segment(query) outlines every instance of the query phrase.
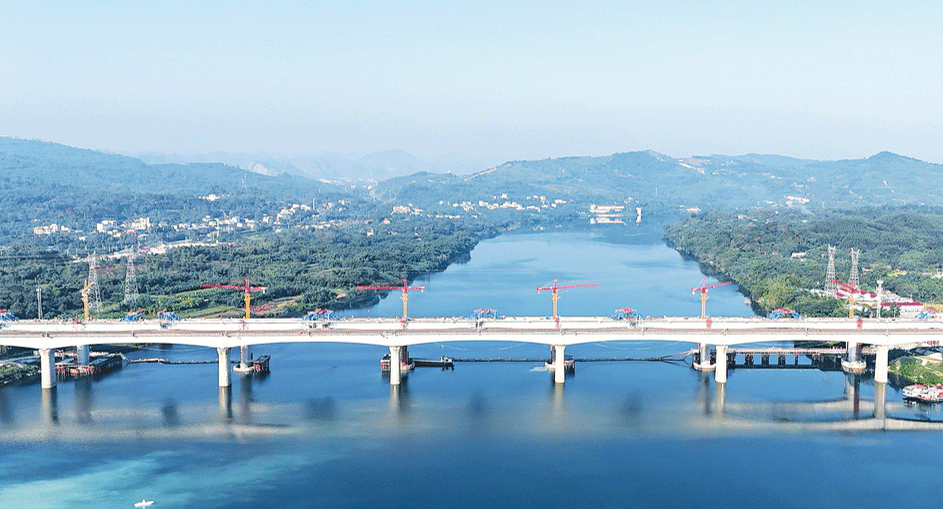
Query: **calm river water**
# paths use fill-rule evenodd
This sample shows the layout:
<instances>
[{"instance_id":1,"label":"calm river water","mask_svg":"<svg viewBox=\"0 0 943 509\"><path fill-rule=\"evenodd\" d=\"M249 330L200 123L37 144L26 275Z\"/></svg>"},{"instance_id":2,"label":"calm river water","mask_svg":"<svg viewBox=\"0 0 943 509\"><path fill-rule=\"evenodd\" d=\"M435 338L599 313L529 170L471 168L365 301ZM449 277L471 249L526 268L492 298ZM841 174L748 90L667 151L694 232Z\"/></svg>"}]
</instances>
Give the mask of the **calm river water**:
<instances>
[{"instance_id":1,"label":"calm river water","mask_svg":"<svg viewBox=\"0 0 943 509\"><path fill-rule=\"evenodd\" d=\"M154 500L153 508L480 507L924 507L937 504L938 493L928 488L939 472L943 441L939 432L854 431L874 419L874 387L869 378L815 370L732 370L724 390L686 363L640 362L584 362L561 388L541 365L521 363L459 363L454 370L417 369L396 389L378 371L382 347L331 345L274 345L254 350L272 355L272 373L264 378L234 378L231 390L218 390L216 366L133 364L101 379L63 382L52 392L35 385L0 388L0 508L130 508L141 499ZM699 315L701 302L689 290L704 278L697 266L648 236L625 236L616 244L594 234L545 233L503 236L479 244L469 262L423 279L425 293L410 293L411 316L459 316L487 306L507 315L549 316L551 295L534 289L558 277L560 284L600 283L561 293L560 314L605 316L622 307L634 307L644 315ZM409 350L415 357L546 357L548 348L530 344L420 345ZM576 357L650 357L687 351L689 344L628 343L585 345L566 349ZM711 290L708 311L714 315L751 315L733 285ZM940 420L940 408L904 405L898 389L887 389L888 417ZM183 360L215 360L215 350L178 347L130 354ZM397 295L390 295L375 307L346 315L398 316L403 308Z\"/></svg>"}]
</instances>

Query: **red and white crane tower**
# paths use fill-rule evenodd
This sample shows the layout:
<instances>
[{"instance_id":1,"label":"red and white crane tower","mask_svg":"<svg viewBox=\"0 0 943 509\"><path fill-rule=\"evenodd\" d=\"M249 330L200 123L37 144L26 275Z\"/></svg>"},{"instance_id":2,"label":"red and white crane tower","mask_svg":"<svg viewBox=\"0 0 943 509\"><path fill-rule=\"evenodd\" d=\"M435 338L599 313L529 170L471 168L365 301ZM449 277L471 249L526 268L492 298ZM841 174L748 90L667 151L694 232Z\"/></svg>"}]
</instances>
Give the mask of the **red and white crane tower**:
<instances>
[{"instance_id":1,"label":"red and white crane tower","mask_svg":"<svg viewBox=\"0 0 943 509\"><path fill-rule=\"evenodd\" d=\"M707 285L706 279L705 277L700 286L698 287L691 288L692 296L698 292L702 293L701 294L701 318L706 318L706 303L708 299L708 290L716 287L723 286L731 284L731 282L723 282L711 285Z\"/></svg>"},{"instance_id":2,"label":"red and white crane tower","mask_svg":"<svg viewBox=\"0 0 943 509\"><path fill-rule=\"evenodd\" d=\"M402 286L384 285L360 285L355 288L362 290L402 290L403 312L402 322L404 326L408 319L408 298L409 290L418 290L423 293L424 289L424 286L409 286L408 280L404 276Z\"/></svg>"},{"instance_id":3,"label":"red and white crane tower","mask_svg":"<svg viewBox=\"0 0 943 509\"><path fill-rule=\"evenodd\" d=\"M589 283L569 285L565 285L561 286L557 284L557 279L555 278L552 283L545 286L537 286L537 293L548 290L552 292L553 312L552 316L554 319L558 319L558 301L559 297L558 290L587 287L598 286L598 283Z\"/></svg>"},{"instance_id":4,"label":"red and white crane tower","mask_svg":"<svg viewBox=\"0 0 943 509\"><path fill-rule=\"evenodd\" d=\"M226 285L205 283L200 285L203 288L210 288L225 289L242 290L244 291L245 311L245 317L246 319L250 318L250 314L251 292L258 291L264 293L268 288L263 286L255 287L250 286L248 278L244 278L245 284L243 285Z\"/></svg>"}]
</instances>

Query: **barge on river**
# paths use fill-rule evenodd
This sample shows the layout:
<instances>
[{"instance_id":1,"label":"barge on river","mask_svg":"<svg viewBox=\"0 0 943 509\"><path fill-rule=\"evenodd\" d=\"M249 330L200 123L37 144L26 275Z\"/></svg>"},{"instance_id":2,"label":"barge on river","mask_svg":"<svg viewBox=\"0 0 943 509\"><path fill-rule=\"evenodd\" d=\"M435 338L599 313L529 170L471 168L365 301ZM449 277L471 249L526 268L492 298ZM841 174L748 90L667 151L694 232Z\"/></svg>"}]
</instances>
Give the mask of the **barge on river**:
<instances>
[{"instance_id":1,"label":"barge on river","mask_svg":"<svg viewBox=\"0 0 943 509\"><path fill-rule=\"evenodd\" d=\"M102 375L116 371L123 367L123 356L119 354L108 354L95 357L90 360L88 364L79 364L74 360L64 361L56 363L56 373L58 378L81 377L88 377Z\"/></svg>"},{"instance_id":2,"label":"barge on river","mask_svg":"<svg viewBox=\"0 0 943 509\"><path fill-rule=\"evenodd\" d=\"M903 396L906 400L917 401L925 403L935 403L943 401L943 385L936 385L915 384L903 388Z\"/></svg>"}]
</instances>

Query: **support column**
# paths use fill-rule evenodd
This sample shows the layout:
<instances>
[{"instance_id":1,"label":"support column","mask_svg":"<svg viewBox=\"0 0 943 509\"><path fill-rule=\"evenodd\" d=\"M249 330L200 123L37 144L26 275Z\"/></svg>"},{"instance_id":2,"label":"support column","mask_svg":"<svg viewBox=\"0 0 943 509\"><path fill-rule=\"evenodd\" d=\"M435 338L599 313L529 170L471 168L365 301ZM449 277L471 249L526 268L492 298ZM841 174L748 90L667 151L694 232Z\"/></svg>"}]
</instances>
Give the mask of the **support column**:
<instances>
[{"instance_id":1,"label":"support column","mask_svg":"<svg viewBox=\"0 0 943 509\"><path fill-rule=\"evenodd\" d=\"M728 346L724 345L716 345L716 361L715 382L718 384L725 384L727 380L727 352Z\"/></svg>"},{"instance_id":2,"label":"support column","mask_svg":"<svg viewBox=\"0 0 943 509\"><path fill-rule=\"evenodd\" d=\"M401 355L404 349L402 346L390 346L390 381L391 385L399 385L401 382Z\"/></svg>"},{"instance_id":3,"label":"support column","mask_svg":"<svg viewBox=\"0 0 943 509\"><path fill-rule=\"evenodd\" d=\"M80 345L76 347L76 363L79 365L88 365L90 361L90 349L89 345Z\"/></svg>"},{"instance_id":4,"label":"support column","mask_svg":"<svg viewBox=\"0 0 943 509\"><path fill-rule=\"evenodd\" d=\"M56 386L57 380L55 369L55 349L39 349L41 373L41 388L46 389L52 388Z\"/></svg>"},{"instance_id":5,"label":"support column","mask_svg":"<svg viewBox=\"0 0 943 509\"><path fill-rule=\"evenodd\" d=\"M716 367L711 362L711 345L707 343L699 343L699 361L693 364L695 369L702 371L711 371Z\"/></svg>"},{"instance_id":6,"label":"support column","mask_svg":"<svg viewBox=\"0 0 943 509\"><path fill-rule=\"evenodd\" d=\"M229 358L230 348L221 348L217 348L218 354L219 387L231 387L231 379L230 362Z\"/></svg>"},{"instance_id":7,"label":"support column","mask_svg":"<svg viewBox=\"0 0 943 509\"><path fill-rule=\"evenodd\" d=\"M240 367L245 367L249 365L250 350L248 345L240 345Z\"/></svg>"},{"instance_id":8,"label":"support column","mask_svg":"<svg viewBox=\"0 0 943 509\"><path fill-rule=\"evenodd\" d=\"M875 383L888 383L888 362L889 346L885 345L876 345L875 371L874 378Z\"/></svg>"},{"instance_id":9,"label":"support column","mask_svg":"<svg viewBox=\"0 0 943 509\"><path fill-rule=\"evenodd\" d=\"M565 345L554 345L554 382L557 384L563 384L565 380L565 358L564 353L565 349Z\"/></svg>"},{"instance_id":10,"label":"support column","mask_svg":"<svg viewBox=\"0 0 943 509\"><path fill-rule=\"evenodd\" d=\"M860 343L848 341L847 345L846 356L841 363L843 371L847 373L861 373L866 369L866 364L861 359L861 347Z\"/></svg>"}]
</instances>

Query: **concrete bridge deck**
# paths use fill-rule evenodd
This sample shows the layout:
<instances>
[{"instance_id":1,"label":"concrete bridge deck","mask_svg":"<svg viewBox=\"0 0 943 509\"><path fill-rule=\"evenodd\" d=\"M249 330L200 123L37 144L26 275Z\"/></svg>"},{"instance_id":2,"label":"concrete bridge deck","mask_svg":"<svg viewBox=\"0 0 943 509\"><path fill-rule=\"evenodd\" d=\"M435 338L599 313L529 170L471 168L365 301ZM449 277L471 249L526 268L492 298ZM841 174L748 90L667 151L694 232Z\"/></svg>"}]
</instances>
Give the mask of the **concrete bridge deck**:
<instances>
[{"instance_id":1,"label":"concrete bridge deck","mask_svg":"<svg viewBox=\"0 0 943 509\"><path fill-rule=\"evenodd\" d=\"M349 319L330 321L306 321L299 319L194 319L170 322L151 320L133 322L97 320L86 323L24 320L6 323L0 330L0 345L30 348L40 351L44 387L55 385L52 353L56 348L81 347L87 360L88 345L132 343L159 343L217 348L220 358L220 386L230 385L229 350L257 345L283 343L343 343L387 346L391 353L391 384L399 384L399 360L408 346L449 342L516 342L544 344L554 347L557 382L563 383L564 347L581 344L622 341L662 341L700 344L702 359L709 359L709 345L717 346L717 356L726 355L730 346L784 341L847 342L851 351L860 352L859 344L878 346L876 378L886 377L888 347L924 343L937 344L943 334L943 321L890 319L872 320L833 319L771 320L757 317L747 318L716 317L707 319L683 317L648 318L637 320L616 320L604 317L511 317L501 319L436 318L414 319L404 323L397 319ZM726 383L726 363L718 363L716 380L720 383ZM709 362L699 365L699 369L715 369Z\"/></svg>"}]
</instances>

